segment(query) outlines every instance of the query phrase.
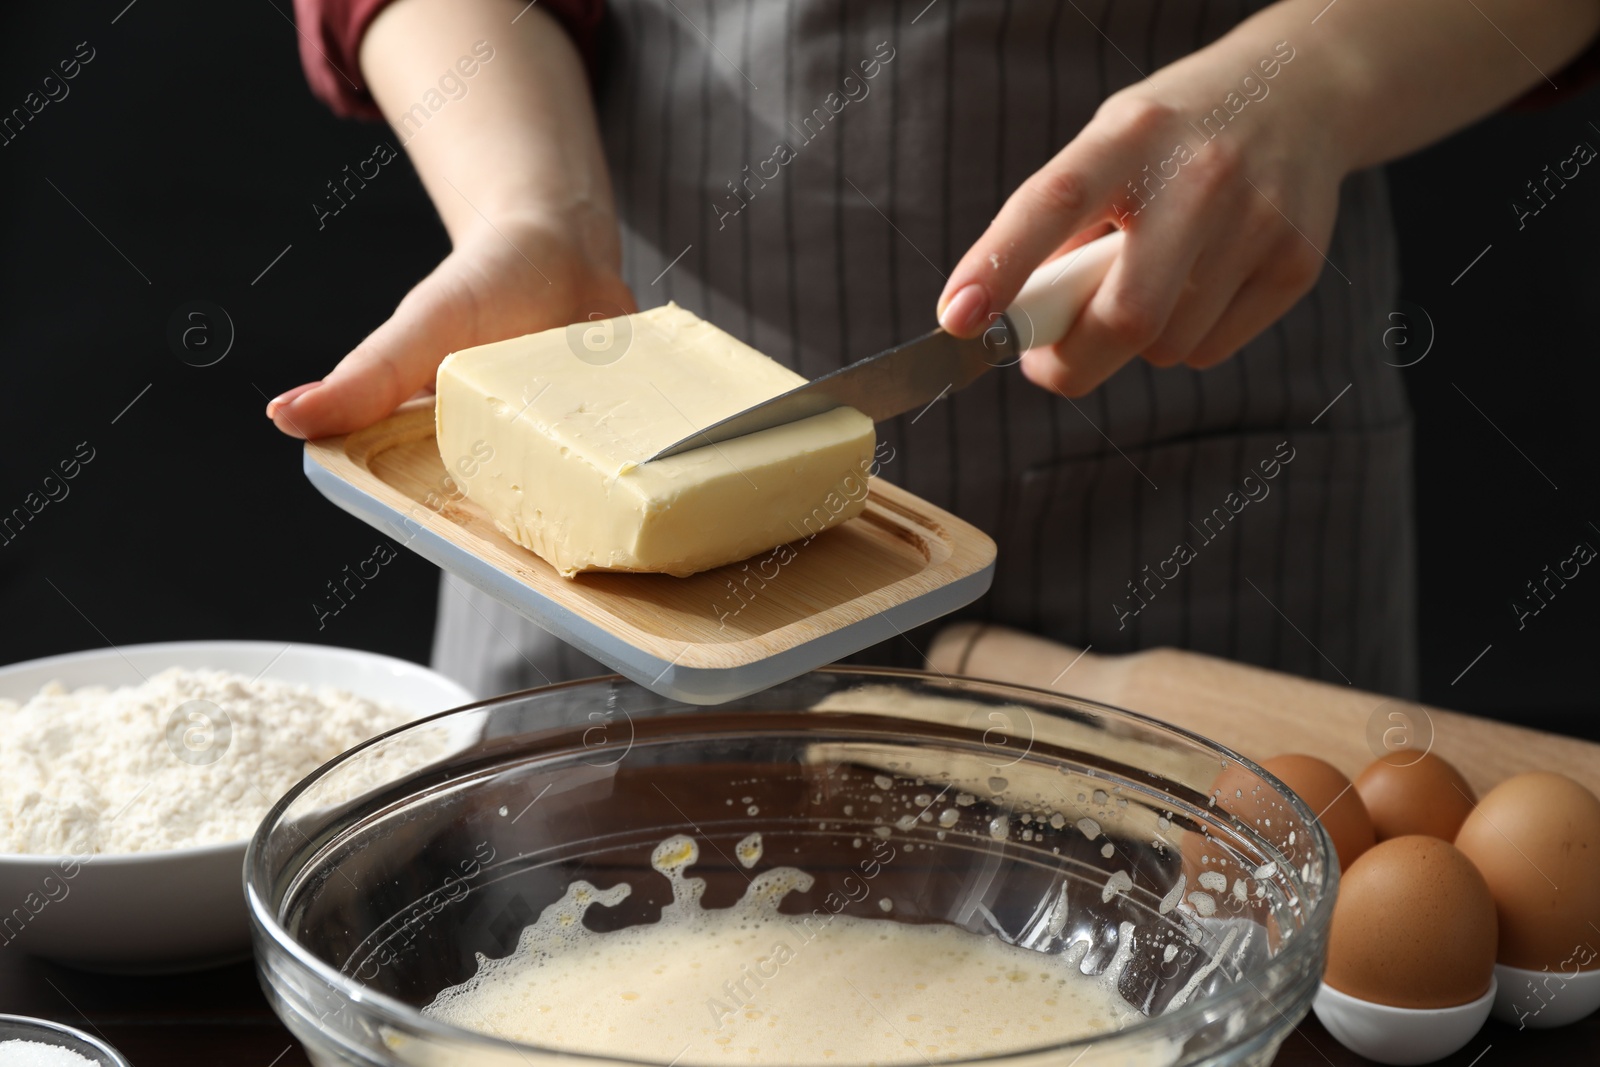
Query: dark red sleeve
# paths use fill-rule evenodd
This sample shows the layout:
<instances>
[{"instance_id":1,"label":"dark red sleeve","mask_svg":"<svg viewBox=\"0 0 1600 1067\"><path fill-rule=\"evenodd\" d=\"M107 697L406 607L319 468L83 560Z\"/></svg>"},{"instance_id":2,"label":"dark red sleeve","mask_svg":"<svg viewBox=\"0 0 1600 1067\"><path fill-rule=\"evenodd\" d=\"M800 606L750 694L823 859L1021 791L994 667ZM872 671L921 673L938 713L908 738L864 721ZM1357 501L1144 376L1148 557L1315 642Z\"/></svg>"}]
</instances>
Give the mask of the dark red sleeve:
<instances>
[{"instance_id":1,"label":"dark red sleeve","mask_svg":"<svg viewBox=\"0 0 1600 1067\"><path fill-rule=\"evenodd\" d=\"M392 0L294 0L302 65L313 93L340 115L382 118L362 78L358 60L360 42L373 19ZM556 19L572 38L593 78L604 11L603 0L536 0L541 9ZM507 3L508 10L514 15L515 3Z\"/></svg>"}]
</instances>

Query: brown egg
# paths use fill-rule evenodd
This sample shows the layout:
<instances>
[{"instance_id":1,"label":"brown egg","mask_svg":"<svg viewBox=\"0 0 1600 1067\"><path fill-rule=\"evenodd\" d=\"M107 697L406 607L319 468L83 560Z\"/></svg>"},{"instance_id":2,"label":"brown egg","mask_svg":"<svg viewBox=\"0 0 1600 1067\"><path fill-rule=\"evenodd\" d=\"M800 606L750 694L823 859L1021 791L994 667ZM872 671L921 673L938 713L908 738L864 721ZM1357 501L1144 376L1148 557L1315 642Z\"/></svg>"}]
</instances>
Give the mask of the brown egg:
<instances>
[{"instance_id":1,"label":"brown egg","mask_svg":"<svg viewBox=\"0 0 1600 1067\"><path fill-rule=\"evenodd\" d=\"M1496 912L1488 885L1473 863L1450 843L1417 834L1393 839L1369 848L1344 874L1332 915L1325 981L1333 988L1362 1000L1403 1008L1445 1008L1469 1003L1481 997L1489 987L1496 956Z\"/></svg>"},{"instance_id":2,"label":"brown egg","mask_svg":"<svg viewBox=\"0 0 1600 1067\"><path fill-rule=\"evenodd\" d=\"M1276 776L1304 800L1321 822L1333 841L1342 869L1348 870L1356 859L1374 844L1375 838L1372 821L1361 798L1348 778L1327 762L1309 755L1287 754L1264 761L1261 766Z\"/></svg>"},{"instance_id":3,"label":"brown egg","mask_svg":"<svg viewBox=\"0 0 1600 1067\"><path fill-rule=\"evenodd\" d=\"M1290 817L1290 807L1278 790L1242 764L1230 761L1213 782L1207 804L1214 817L1222 819L1229 815L1283 847L1285 837L1300 825ZM1232 838L1226 841L1199 833L1189 833L1178 839L1183 859L1182 872L1186 879L1185 895L1194 891L1207 892L1199 879L1210 872L1224 877L1230 887L1239 877L1247 877L1261 863L1241 859ZM1306 857L1305 849L1311 837L1301 826L1297 839L1301 844L1300 848L1289 846L1285 850L1297 867ZM1246 907L1252 909L1267 906L1267 900L1251 896Z\"/></svg>"},{"instance_id":4,"label":"brown egg","mask_svg":"<svg viewBox=\"0 0 1600 1067\"><path fill-rule=\"evenodd\" d=\"M1583 785L1553 772L1532 772L1510 778L1486 794L1461 828L1455 843L1482 871L1495 901L1501 930L1499 961L1515 967L1538 970L1578 960L1576 951L1595 942L1600 920L1600 800ZM1588 968L1575 961L1581 969L1597 969L1600 961L1588 952Z\"/></svg>"},{"instance_id":5,"label":"brown egg","mask_svg":"<svg viewBox=\"0 0 1600 1067\"><path fill-rule=\"evenodd\" d=\"M1476 796L1464 777L1448 762L1434 754L1400 750L1373 761L1353 783L1371 818L1378 842L1416 833L1452 842L1476 802Z\"/></svg>"}]
</instances>

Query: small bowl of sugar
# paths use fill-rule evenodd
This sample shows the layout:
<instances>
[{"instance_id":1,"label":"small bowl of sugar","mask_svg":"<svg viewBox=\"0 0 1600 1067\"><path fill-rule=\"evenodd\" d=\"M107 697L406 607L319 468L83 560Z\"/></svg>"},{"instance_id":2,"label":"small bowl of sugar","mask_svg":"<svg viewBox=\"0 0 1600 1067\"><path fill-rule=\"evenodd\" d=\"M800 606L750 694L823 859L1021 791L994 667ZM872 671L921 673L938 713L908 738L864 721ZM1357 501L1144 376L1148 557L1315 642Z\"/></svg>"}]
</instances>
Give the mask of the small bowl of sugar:
<instances>
[{"instance_id":1,"label":"small bowl of sugar","mask_svg":"<svg viewBox=\"0 0 1600 1067\"><path fill-rule=\"evenodd\" d=\"M98 1039L75 1029L45 1020L21 1016L0 1014L0 1067L130 1067L129 1062L115 1049Z\"/></svg>"}]
</instances>

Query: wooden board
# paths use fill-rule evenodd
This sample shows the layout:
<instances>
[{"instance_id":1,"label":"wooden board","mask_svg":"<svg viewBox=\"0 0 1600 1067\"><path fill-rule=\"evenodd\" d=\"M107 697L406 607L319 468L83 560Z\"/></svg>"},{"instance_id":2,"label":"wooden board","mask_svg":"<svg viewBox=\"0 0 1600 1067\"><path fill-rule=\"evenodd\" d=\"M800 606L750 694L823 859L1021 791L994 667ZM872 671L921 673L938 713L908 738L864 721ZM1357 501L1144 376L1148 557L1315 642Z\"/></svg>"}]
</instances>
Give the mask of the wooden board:
<instances>
[{"instance_id":1,"label":"wooden board","mask_svg":"<svg viewBox=\"0 0 1600 1067\"><path fill-rule=\"evenodd\" d=\"M436 450L431 401L414 401L386 420L356 433L306 444L305 473L330 499L584 651L655 692L696 703L716 703L757 691L949 613L984 594L992 578L996 546L983 532L882 479L872 479L865 513L794 547L794 557L780 567L769 554L683 579L659 574L595 572L564 579L547 562L503 536L485 513L453 484Z\"/></svg>"},{"instance_id":2,"label":"wooden board","mask_svg":"<svg viewBox=\"0 0 1600 1067\"><path fill-rule=\"evenodd\" d=\"M1097 655L1015 631L978 624L963 624L946 628L929 648L929 667L941 671L1052 689L1146 714L1203 735L1258 761L1289 752L1316 754L1352 778L1382 753L1401 747L1427 747L1457 767L1480 796L1507 777L1533 769L1564 773L1600 795L1600 745L1570 738L1175 649L1158 649L1118 656Z\"/></svg>"}]
</instances>

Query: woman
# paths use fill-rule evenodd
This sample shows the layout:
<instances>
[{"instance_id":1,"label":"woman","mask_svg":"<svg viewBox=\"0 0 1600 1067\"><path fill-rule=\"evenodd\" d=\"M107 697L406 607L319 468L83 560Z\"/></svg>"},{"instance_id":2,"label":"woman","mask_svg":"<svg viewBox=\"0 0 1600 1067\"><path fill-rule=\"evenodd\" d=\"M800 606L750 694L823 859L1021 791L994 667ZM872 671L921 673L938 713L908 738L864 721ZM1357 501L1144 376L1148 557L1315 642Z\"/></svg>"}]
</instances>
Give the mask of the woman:
<instances>
[{"instance_id":1,"label":"woman","mask_svg":"<svg viewBox=\"0 0 1600 1067\"><path fill-rule=\"evenodd\" d=\"M276 397L267 412L286 433L317 437L370 424L429 383L447 351L673 299L811 378L941 324L963 336L980 331L1040 263L1116 224L1127 231L1123 252L1067 339L879 431L895 450L884 476L991 532L1001 548L995 587L973 613L1107 652L1168 643L1404 696L1416 690L1410 419L1402 384L1377 344L1397 291L1394 241L1380 165L1500 107L1573 59L1600 27L1598 0L1522 4L1514 0L1284 0L1272 4L1143 0L770 0L608 0L530 4L514 0L296 0L311 83L339 111L385 115L400 135L451 236L454 251L327 378ZM594 666L474 591L447 580L442 593L436 665L485 693L594 671ZM915 662L917 637L884 655Z\"/></svg>"}]
</instances>

